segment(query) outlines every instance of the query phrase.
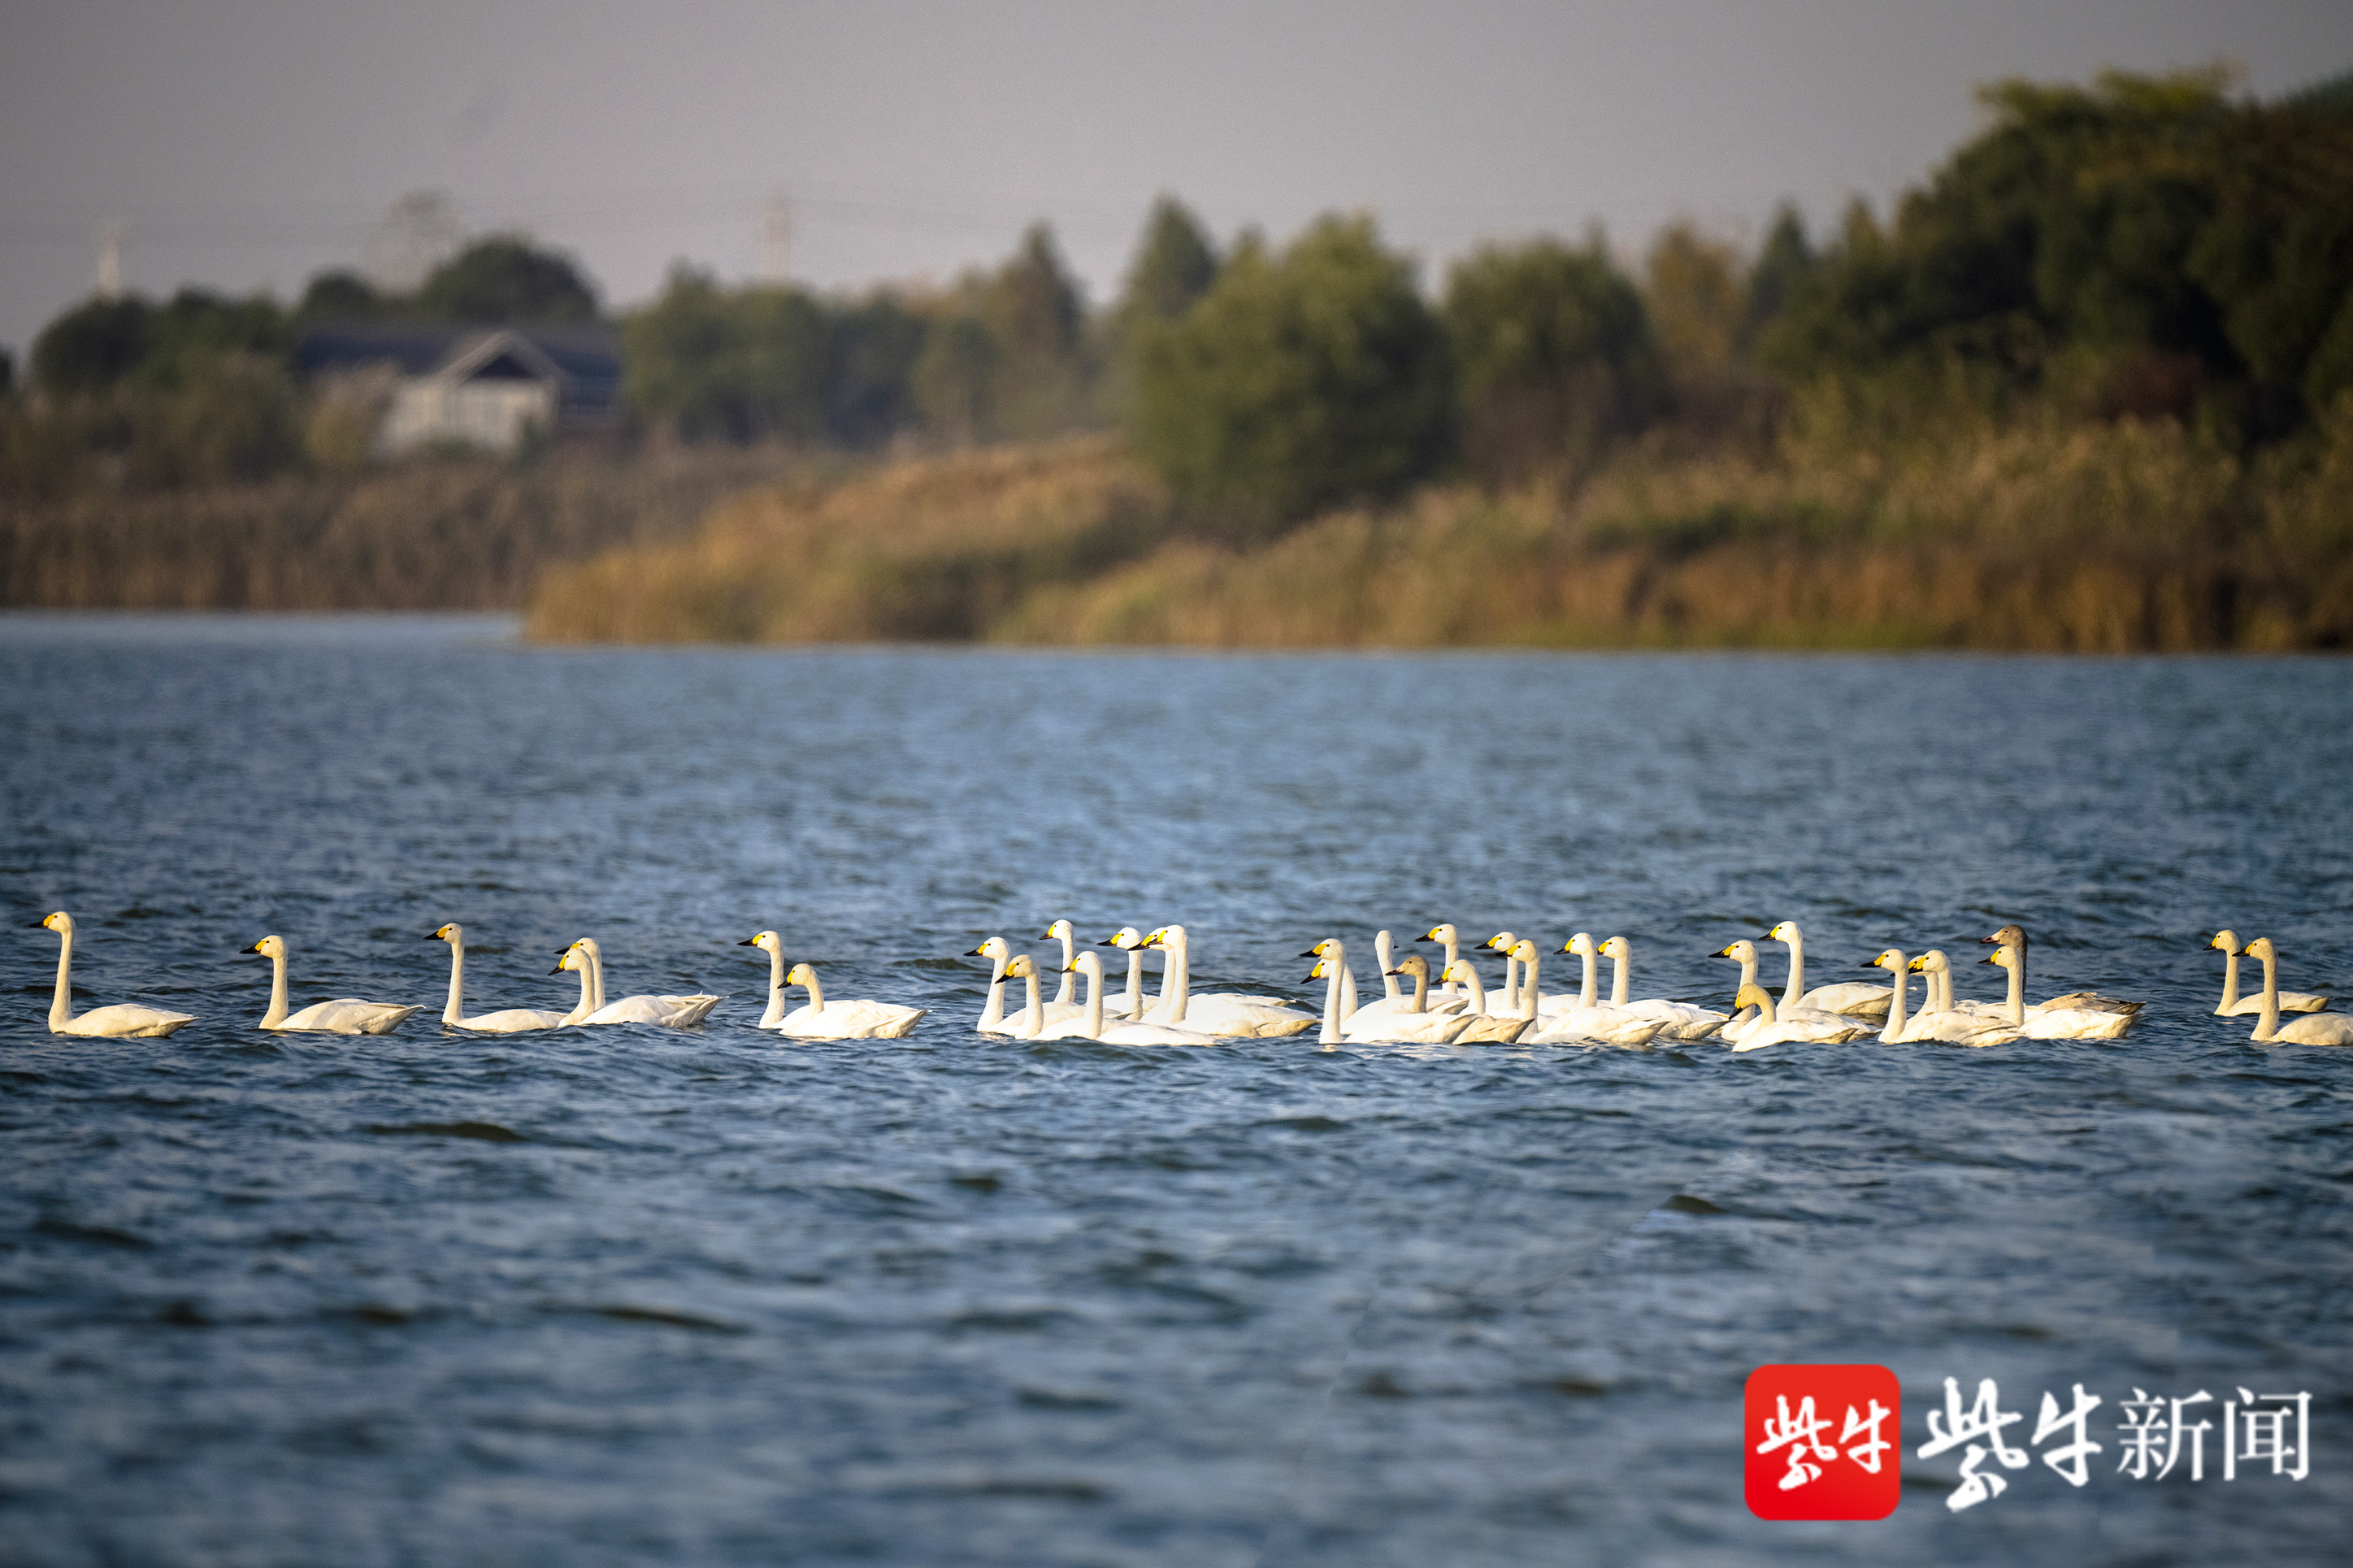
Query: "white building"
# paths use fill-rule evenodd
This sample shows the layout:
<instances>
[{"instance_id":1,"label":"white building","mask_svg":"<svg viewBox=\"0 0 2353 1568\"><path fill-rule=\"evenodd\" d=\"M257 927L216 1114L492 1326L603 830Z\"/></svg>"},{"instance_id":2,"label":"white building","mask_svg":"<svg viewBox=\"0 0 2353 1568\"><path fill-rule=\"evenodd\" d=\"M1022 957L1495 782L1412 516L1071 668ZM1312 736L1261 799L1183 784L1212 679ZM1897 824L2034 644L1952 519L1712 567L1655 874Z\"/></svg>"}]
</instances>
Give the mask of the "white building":
<instances>
[{"instance_id":1,"label":"white building","mask_svg":"<svg viewBox=\"0 0 2353 1568\"><path fill-rule=\"evenodd\" d=\"M296 366L317 380L394 375L374 445L378 456L392 456L445 443L510 454L535 434L608 427L615 421L620 366L609 334L601 328L462 328L358 323L316 329L296 349Z\"/></svg>"}]
</instances>

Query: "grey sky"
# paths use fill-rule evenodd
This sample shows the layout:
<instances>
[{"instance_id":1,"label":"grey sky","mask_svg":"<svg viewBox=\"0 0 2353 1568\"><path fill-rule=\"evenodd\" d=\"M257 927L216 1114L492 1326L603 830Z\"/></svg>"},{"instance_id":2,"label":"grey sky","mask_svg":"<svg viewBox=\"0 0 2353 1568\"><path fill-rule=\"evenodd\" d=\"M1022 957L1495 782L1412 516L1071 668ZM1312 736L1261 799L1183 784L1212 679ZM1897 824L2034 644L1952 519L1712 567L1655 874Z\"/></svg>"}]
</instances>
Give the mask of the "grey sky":
<instances>
[{"instance_id":1,"label":"grey sky","mask_svg":"<svg viewBox=\"0 0 2353 1568\"><path fill-rule=\"evenodd\" d=\"M293 294L317 268L358 260L371 223L404 191L446 189L469 229L522 228L576 254L613 303L646 298L674 258L749 277L770 193L789 196L794 276L825 287L930 275L1004 257L1027 222L1047 218L1098 300L1115 284L1153 195L1176 191L1223 237L1250 223L1280 238L1321 210L1369 207L1431 275L1478 240L1602 224L1630 249L1679 214L1731 232L1753 232L1785 196L1820 223L1856 193L1883 205L1977 124L1970 84L2009 74L2080 80L2105 65L2143 70L2234 58L2255 91L2273 94L2353 67L2353 5L2283 3L1861 4L1841 0L1604 5L1479 0L1436 4L753 4L750 0L483 5L478 0L357 4L19 2L0 28L0 342L23 347L46 320L90 291L95 224L127 222L126 281L153 294L186 283Z\"/></svg>"}]
</instances>

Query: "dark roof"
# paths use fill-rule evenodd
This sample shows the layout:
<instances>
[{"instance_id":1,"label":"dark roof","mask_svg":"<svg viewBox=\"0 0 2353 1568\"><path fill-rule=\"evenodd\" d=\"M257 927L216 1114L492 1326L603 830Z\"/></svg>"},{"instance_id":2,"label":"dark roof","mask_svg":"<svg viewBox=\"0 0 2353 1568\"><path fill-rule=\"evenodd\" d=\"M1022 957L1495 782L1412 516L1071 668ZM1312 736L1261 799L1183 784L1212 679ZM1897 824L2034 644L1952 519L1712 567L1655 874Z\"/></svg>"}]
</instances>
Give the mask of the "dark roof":
<instances>
[{"instance_id":1,"label":"dark roof","mask_svg":"<svg viewBox=\"0 0 2353 1568\"><path fill-rule=\"evenodd\" d=\"M293 366L299 373L308 376L388 364L412 377L429 375L469 355L501 331L523 339L564 375L565 405L587 407L610 404L617 396L621 371L617 339L610 329L601 324L501 327L439 323L353 322L322 323L303 332L293 350Z\"/></svg>"}]
</instances>

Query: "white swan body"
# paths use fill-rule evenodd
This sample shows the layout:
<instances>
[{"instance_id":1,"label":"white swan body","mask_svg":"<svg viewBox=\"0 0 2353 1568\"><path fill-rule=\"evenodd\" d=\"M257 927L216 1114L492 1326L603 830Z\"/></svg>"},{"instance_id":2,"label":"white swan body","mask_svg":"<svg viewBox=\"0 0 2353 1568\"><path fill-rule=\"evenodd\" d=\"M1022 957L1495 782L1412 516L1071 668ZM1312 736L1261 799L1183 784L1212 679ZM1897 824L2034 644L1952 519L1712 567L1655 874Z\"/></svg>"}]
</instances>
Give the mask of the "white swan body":
<instances>
[{"instance_id":1,"label":"white swan body","mask_svg":"<svg viewBox=\"0 0 2353 1568\"><path fill-rule=\"evenodd\" d=\"M2245 952L2262 961L2265 972L2261 1011L2253 1041L2264 1044L2295 1044L2340 1046L2353 1045L2353 1017L2316 1012L2295 1017L2282 1024L2279 1014L2275 948L2269 938L2259 938L2246 946Z\"/></svg>"},{"instance_id":2,"label":"white swan body","mask_svg":"<svg viewBox=\"0 0 2353 1568\"><path fill-rule=\"evenodd\" d=\"M1345 1029L1357 1009L1355 978L1345 964L1345 945L1338 937L1323 939L1298 956L1319 960L1311 969L1307 980L1324 979L1327 986L1319 1039L1327 1048L1345 1039Z\"/></svg>"},{"instance_id":3,"label":"white swan body","mask_svg":"<svg viewBox=\"0 0 2353 1568\"><path fill-rule=\"evenodd\" d=\"M766 1031L779 1028L786 1011L784 948L780 934L773 930L763 930L752 938L744 939L738 944L761 949L769 957L770 975L766 1004L762 1016L755 1026Z\"/></svg>"},{"instance_id":4,"label":"white swan body","mask_svg":"<svg viewBox=\"0 0 2353 1568\"><path fill-rule=\"evenodd\" d=\"M2009 1043L2021 1037L2008 1022L2006 1011L1990 1003L1974 1002L1954 1005L1948 960L1941 950L1932 949L1908 961L1908 969L1923 974L1925 994L1921 1012L1906 1022L1899 1037L1905 1043L1948 1043L1978 1047Z\"/></svg>"},{"instance_id":5,"label":"white swan body","mask_svg":"<svg viewBox=\"0 0 2353 1568\"><path fill-rule=\"evenodd\" d=\"M1080 1018L1057 1029L1050 1028L1035 1037L1041 1039L1082 1038L1103 1044L1130 1046L1188 1045L1217 1045L1218 1038L1203 1033L1150 1023L1106 1023L1100 956L1090 951L1077 954L1073 969L1086 982ZM1033 965L1024 971L1030 983L1032 996L1036 996L1036 980Z\"/></svg>"},{"instance_id":6,"label":"white swan body","mask_svg":"<svg viewBox=\"0 0 2353 1568\"><path fill-rule=\"evenodd\" d=\"M1789 952L1789 972L1777 1014L1786 1022L1797 1016L1802 1010L1865 1018L1876 1022L1883 1019L1892 1001L1891 988L1862 982L1839 982L1808 991L1804 987L1804 936L1795 922L1782 921L1767 933L1764 939L1786 943Z\"/></svg>"},{"instance_id":7,"label":"white swan body","mask_svg":"<svg viewBox=\"0 0 2353 1568\"><path fill-rule=\"evenodd\" d=\"M75 926L69 914L58 910L38 923L39 927L58 932L61 939L53 1001L47 1020L51 1033L87 1037L163 1037L195 1020L188 1015L133 1003L111 1004L76 1015L72 1010L69 972Z\"/></svg>"},{"instance_id":8,"label":"white swan body","mask_svg":"<svg viewBox=\"0 0 2353 1568\"><path fill-rule=\"evenodd\" d=\"M586 1016L566 1015L565 1026L596 1026L628 1023L646 1023L676 1028L690 1027L701 1022L722 998L714 994L669 995L640 993L607 1003L600 947L594 938L582 938L565 949L559 969L585 968L586 983L593 1005Z\"/></svg>"},{"instance_id":9,"label":"white swan body","mask_svg":"<svg viewBox=\"0 0 2353 1568\"><path fill-rule=\"evenodd\" d=\"M562 1022L565 1015L555 1012L530 1009L505 1009L469 1018L463 1015L464 961L465 956L463 927L448 922L422 939L447 941L451 950L451 970L448 998L441 1022L447 1026L481 1033L518 1033L554 1028Z\"/></svg>"},{"instance_id":10,"label":"white swan body","mask_svg":"<svg viewBox=\"0 0 2353 1568\"><path fill-rule=\"evenodd\" d=\"M793 965L786 976L786 985L805 987L810 998L808 1004L786 1015L777 1027L779 1033L790 1038L827 1039L901 1038L907 1034L928 1010L867 1000L828 1001L814 967L805 961Z\"/></svg>"},{"instance_id":11,"label":"white swan body","mask_svg":"<svg viewBox=\"0 0 2353 1568\"><path fill-rule=\"evenodd\" d=\"M388 1033L420 1008L341 998L289 1013L287 1000L288 948L281 938L273 934L240 951L266 955L273 961L273 982L270 1004L258 1027L277 1032L326 1033L344 1034L381 1034Z\"/></svg>"},{"instance_id":12,"label":"white swan body","mask_svg":"<svg viewBox=\"0 0 2353 1568\"><path fill-rule=\"evenodd\" d=\"M2140 1003L2113 1001L2091 992L2072 993L2030 1009L2023 1003L2028 938L2021 927L2009 925L1980 941L1998 949L1982 961L2006 969L2010 974L2006 1012L2007 1022L2028 1039L2121 1039L2141 1009Z\"/></svg>"},{"instance_id":13,"label":"white swan body","mask_svg":"<svg viewBox=\"0 0 2353 1568\"><path fill-rule=\"evenodd\" d=\"M1742 986L1735 995L1735 1009L1752 1006L1758 1009L1757 1020L1731 1048L1736 1053L1755 1051L1787 1043L1836 1044L1849 1042L1870 1033L1867 1022L1851 1016L1831 1023L1810 1017L1793 1020L1781 1018L1771 996L1764 988L1752 982Z\"/></svg>"},{"instance_id":14,"label":"white swan body","mask_svg":"<svg viewBox=\"0 0 2353 1568\"><path fill-rule=\"evenodd\" d=\"M1430 964L1420 954L1409 955L1396 973L1414 979L1415 991L1401 1008L1375 1011L1379 1005L1358 1010L1342 1031L1350 1042L1372 1044L1451 1044L1477 1021L1460 999L1450 1011L1432 1011L1429 1006Z\"/></svg>"},{"instance_id":15,"label":"white swan body","mask_svg":"<svg viewBox=\"0 0 2353 1568\"><path fill-rule=\"evenodd\" d=\"M1614 960L1611 1007L1662 1020L1662 1035L1672 1039L1698 1040L1715 1034L1729 1019L1729 1015L1699 1006L1661 999L1630 1001L1631 955L1630 941L1622 936L1614 936L1603 944L1599 956Z\"/></svg>"},{"instance_id":16,"label":"white swan body","mask_svg":"<svg viewBox=\"0 0 2353 1568\"><path fill-rule=\"evenodd\" d=\"M1753 941L1742 938L1714 954L1736 961L1740 965L1740 974L1736 986L1736 995L1741 988L1757 983L1758 952ZM1737 1042L1761 1020L1761 1013L1739 1008L1719 1031L1721 1037L1731 1042Z\"/></svg>"},{"instance_id":17,"label":"white swan body","mask_svg":"<svg viewBox=\"0 0 2353 1568\"><path fill-rule=\"evenodd\" d=\"M1195 994L1190 991L1188 941L1185 927L1169 925L1148 934L1145 945L1165 952L1161 998L1145 1021L1168 1027L1195 1029L1220 1035L1249 1037L1281 1037L1299 1033L1317 1023L1315 1016L1264 997L1229 992Z\"/></svg>"},{"instance_id":18,"label":"white swan body","mask_svg":"<svg viewBox=\"0 0 2353 1568\"><path fill-rule=\"evenodd\" d=\"M2216 1016L2253 1016L2260 1014L2264 1004L2261 993L2240 997L2240 958L2242 948L2235 933L2227 929L2218 932L2207 946L2225 952L2226 963L2223 994L2214 1012ZM2326 1010L2330 999L2327 995L2279 991L2278 1009L2281 1012L2313 1013Z\"/></svg>"},{"instance_id":19,"label":"white swan body","mask_svg":"<svg viewBox=\"0 0 2353 1568\"><path fill-rule=\"evenodd\" d=\"M1535 1028L1537 1021L1532 1017L1493 1015L1487 1012L1483 985L1474 963L1459 958L1447 965L1440 977L1462 986L1469 997L1470 1024L1454 1038L1453 1044L1509 1044L1517 1042L1525 1033Z\"/></svg>"},{"instance_id":20,"label":"white swan body","mask_svg":"<svg viewBox=\"0 0 2353 1568\"><path fill-rule=\"evenodd\" d=\"M1540 959L1535 944L1524 938L1515 944L1512 955L1522 967L1521 1016L1536 1022L1536 1027L1521 1034L1520 1044L1602 1044L1622 1045L1647 1045L1665 1026L1662 1019L1600 1005L1595 1001L1596 979L1594 960L1597 951L1588 935L1578 932L1562 950L1580 953L1585 962L1583 991L1577 1004L1547 1014L1540 1012Z\"/></svg>"}]
</instances>

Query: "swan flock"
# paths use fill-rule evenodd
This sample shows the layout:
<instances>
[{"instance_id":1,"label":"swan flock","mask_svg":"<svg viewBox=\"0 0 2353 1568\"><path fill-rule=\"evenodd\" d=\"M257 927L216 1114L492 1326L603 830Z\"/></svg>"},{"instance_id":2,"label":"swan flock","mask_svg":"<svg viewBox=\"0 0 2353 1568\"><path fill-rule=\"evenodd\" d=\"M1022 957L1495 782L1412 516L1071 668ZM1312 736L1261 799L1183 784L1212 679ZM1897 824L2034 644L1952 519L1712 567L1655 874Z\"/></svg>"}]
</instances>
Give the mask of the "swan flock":
<instances>
[{"instance_id":1,"label":"swan flock","mask_svg":"<svg viewBox=\"0 0 2353 1568\"><path fill-rule=\"evenodd\" d=\"M1983 963L2003 970L2006 994L1998 1001L1957 999L1947 954L1888 948L1859 967L1886 973L1887 982L1842 981L1808 988L1804 933L1791 921L1714 951L1739 967L1724 1012L1688 1001L1634 997L1632 942L1576 932L1556 952L1581 960L1577 991L1544 991L1540 944L1505 930L1478 945L1504 959L1498 987L1488 989L1456 926L1440 923L1417 940L1443 949L1437 965L1419 952L1398 957L1388 930L1372 943L1383 994L1361 1003L1343 938L1324 938L1298 956L1314 960L1305 980L1324 986L1320 1012L1277 995L1192 989L1189 938L1185 927L1124 927L1092 945L1126 952L1124 989L1109 992L1103 957L1084 950L1071 921L1057 918L1042 935L1060 949L1046 966L996 935L964 954L989 960L989 976L976 1032L1029 1040L1079 1039L1122 1045L1182 1045L1317 1033L1326 1050L1343 1044L1646 1045L1717 1040L1739 1054L1788 1044L1935 1043L1982 1047L2023 1040L2121 1040L2145 1005L2084 991L2028 1002L2028 934L2013 923L1978 939ZM683 1030L700 1024L723 999L715 993L635 994L607 1002L601 946L584 937L561 950L552 974L576 973L580 997L568 1012L522 1007L465 1012L465 928L451 922L424 935L451 949L443 1028L470 1033L508 1033L635 1022ZM2353 1018L2329 1012L2327 994L2282 991L2277 944L2224 929L2203 945L2226 955L2222 993L2214 1016L2254 1019L2253 1044L2353 1046ZM766 1007L756 1026L792 1039L903 1038L928 1010L889 1001L828 997L814 964L787 961L780 933L765 929L740 941L768 959ZM271 959L270 1000L257 1026L270 1032L384 1035L423 1009L418 1005L342 998L289 1008L290 944L274 933L237 950ZM74 1012L70 975L76 925L62 910L37 923L61 938L49 1026L53 1033L96 1037L163 1037L196 1020L191 1015L132 1002ZM1787 947L1787 977L1778 1000L1759 980L1759 940ZM2262 964L2262 987L2242 997L2241 958ZM1145 990L1145 954L1162 956L1159 991ZM1607 1000L1599 988L1600 962L1613 966ZM1008 983L1023 986L1023 1002L1008 1012ZM1051 1002L1040 990L1047 967L1058 980ZM1915 1009L1908 982L1916 973L1923 987ZM805 991L806 1004L789 1008L787 991Z\"/></svg>"}]
</instances>

